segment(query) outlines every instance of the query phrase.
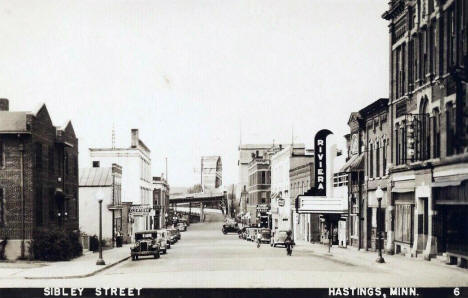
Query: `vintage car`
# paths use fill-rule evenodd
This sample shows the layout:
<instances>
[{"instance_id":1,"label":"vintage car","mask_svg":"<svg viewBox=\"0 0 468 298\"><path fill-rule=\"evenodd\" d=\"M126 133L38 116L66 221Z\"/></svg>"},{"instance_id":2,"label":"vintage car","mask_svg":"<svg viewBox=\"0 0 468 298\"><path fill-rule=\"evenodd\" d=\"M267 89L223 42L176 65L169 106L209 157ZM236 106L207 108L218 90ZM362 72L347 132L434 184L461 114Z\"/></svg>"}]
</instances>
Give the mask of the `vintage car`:
<instances>
[{"instance_id":1,"label":"vintage car","mask_svg":"<svg viewBox=\"0 0 468 298\"><path fill-rule=\"evenodd\" d=\"M261 236L260 241L262 243L266 243L266 244L270 243L271 239L271 230L267 228L262 228L257 232L259 232Z\"/></svg>"},{"instance_id":2,"label":"vintage car","mask_svg":"<svg viewBox=\"0 0 468 298\"><path fill-rule=\"evenodd\" d=\"M251 241L256 241L256 237L258 229L259 228L254 227L251 227L247 228L247 231L246 240Z\"/></svg>"},{"instance_id":3,"label":"vintage car","mask_svg":"<svg viewBox=\"0 0 468 298\"><path fill-rule=\"evenodd\" d=\"M183 222L179 222L177 225L177 229L180 231L186 231L187 229L187 225Z\"/></svg>"},{"instance_id":4,"label":"vintage car","mask_svg":"<svg viewBox=\"0 0 468 298\"><path fill-rule=\"evenodd\" d=\"M180 232L177 229L173 228L169 228L167 229L169 238L171 244L175 244L179 239L178 235L179 235Z\"/></svg>"},{"instance_id":5,"label":"vintage car","mask_svg":"<svg viewBox=\"0 0 468 298\"><path fill-rule=\"evenodd\" d=\"M288 231L284 230L281 230L274 232L271 238L270 245L274 247L279 246L277 245L285 246L285 240L287 236Z\"/></svg>"},{"instance_id":6,"label":"vintage car","mask_svg":"<svg viewBox=\"0 0 468 298\"><path fill-rule=\"evenodd\" d=\"M131 254L132 261L138 260L139 256L154 256L154 258L160 258L160 246L157 240L158 234L156 230L146 230L148 231L135 232L134 236L135 238L135 243L131 246L130 250Z\"/></svg>"},{"instance_id":7,"label":"vintage car","mask_svg":"<svg viewBox=\"0 0 468 298\"><path fill-rule=\"evenodd\" d=\"M238 224L234 222L227 222L223 224L222 230L223 234L232 233L238 233L239 229Z\"/></svg>"},{"instance_id":8,"label":"vintage car","mask_svg":"<svg viewBox=\"0 0 468 298\"><path fill-rule=\"evenodd\" d=\"M169 233L168 232L166 229L158 229L157 232L157 240L160 245L160 251L165 254L167 253L167 249L170 249Z\"/></svg>"}]
</instances>

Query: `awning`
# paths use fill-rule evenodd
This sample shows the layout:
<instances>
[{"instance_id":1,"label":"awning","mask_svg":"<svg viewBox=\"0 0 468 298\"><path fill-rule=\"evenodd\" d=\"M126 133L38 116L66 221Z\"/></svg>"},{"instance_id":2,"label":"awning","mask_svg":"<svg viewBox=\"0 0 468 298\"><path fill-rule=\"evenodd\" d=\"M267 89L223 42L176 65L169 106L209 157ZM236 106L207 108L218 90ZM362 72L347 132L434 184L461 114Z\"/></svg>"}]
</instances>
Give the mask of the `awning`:
<instances>
[{"instance_id":1,"label":"awning","mask_svg":"<svg viewBox=\"0 0 468 298\"><path fill-rule=\"evenodd\" d=\"M401 193L414 192L415 188L413 187L393 187L391 191L393 193Z\"/></svg>"},{"instance_id":2,"label":"awning","mask_svg":"<svg viewBox=\"0 0 468 298\"><path fill-rule=\"evenodd\" d=\"M358 155L354 155L340 168L339 172L349 172L352 170L364 169L363 168L363 159L364 153L362 153Z\"/></svg>"},{"instance_id":3,"label":"awning","mask_svg":"<svg viewBox=\"0 0 468 298\"><path fill-rule=\"evenodd\" d=\"M468 180L468 175L454 175L452 176L434 177L434 182L432 183L432 187L440 187L457 186L461 185L462 182Z\"/></svg>"}]
</instances>

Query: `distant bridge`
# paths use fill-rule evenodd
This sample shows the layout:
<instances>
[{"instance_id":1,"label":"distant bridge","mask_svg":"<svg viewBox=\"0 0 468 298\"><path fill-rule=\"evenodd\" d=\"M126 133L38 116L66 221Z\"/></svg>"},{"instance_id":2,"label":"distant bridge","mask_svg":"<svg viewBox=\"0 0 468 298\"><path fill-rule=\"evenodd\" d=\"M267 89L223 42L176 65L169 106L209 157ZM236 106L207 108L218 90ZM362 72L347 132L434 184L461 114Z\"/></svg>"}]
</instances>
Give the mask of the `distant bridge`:
<instances>
[{"instance_id":1,"label":"distant bridge","mask_svg":"<svg viewBox=\"0 0 468 298\"><path fill-rule=\"evenodd\" d=\"M195 214L200 216L200 221L203 221L204 219L205 208L219 209L224 214L226 213L227 199L227 191L214 190L198 193L176 195L170 196L169 201L170 205L174 211L176 210L180 210L180 207L184 208L185 213L191 214ZM192 207L194 208L192 211Z\"/></svg>"}]
</instances>

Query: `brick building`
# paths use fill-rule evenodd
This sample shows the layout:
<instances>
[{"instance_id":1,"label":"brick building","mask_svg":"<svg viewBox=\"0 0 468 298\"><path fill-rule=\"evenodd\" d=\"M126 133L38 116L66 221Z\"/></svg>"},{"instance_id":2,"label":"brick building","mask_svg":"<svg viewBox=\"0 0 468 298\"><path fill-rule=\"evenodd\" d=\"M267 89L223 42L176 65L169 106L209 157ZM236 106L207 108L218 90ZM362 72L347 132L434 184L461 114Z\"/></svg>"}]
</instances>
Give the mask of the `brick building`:
<instances>
[{"instance_id":1,"label":"brick building","mask_svg":"<svg viewBox=\"0 0 468 298\"><path fill-rule=\"evenodd\" d=\"M299 195L303 195L307 191L314 185L314 156L312 150L307 150L304 158L298 159L293 159L291 162L291 168L289 171L290 181L291 197L295 205L295 201ZM318 214L302 214L294 213L293 233L296 240L301 240L315 242L320 241L320 231L319 227L320 221Z\"/></svg>"},{"instance_id":2,"label":"brick building","mask_svg":"<svg viewBox=\"0 0 468 298\"><path fill-rule=\"evenodd\" d=\"M166 216L169 212L169 194L170 190L169 185L163 174L160 176L154 176L153 179L153 207L155 211L154 224L154 228L157 229L166 227Z\"/></svg>"},{"instance_id":3,"label":"brick building","mask_svg":"<svg viewBox=\"0 0 468 298\"><path fill-rule=\"evenodd\" d=\"M378 187L382 188L384 199L387 195L388 179L387 167L390 157L389 151L388 98L381 98L357 112L351 113L348 123L351 132L347 137L348 156L347 162L341 172L348 172L348 185L350 212L348 234L349 244L355 247L376 250L378 201L376 197L376 191ZM380 216L384 238L389 227L383 224L386 218L390 217L391 209L386 209L388 200L382 199L381 204L382 210Z\"/></svg>"},{"instance_id":4,"label":"brick building","mask_svg":"<svg viewBox=\"0 0 468 298\"><path fill-rule=\"evenodd\" d=\"M8 244L6 248L6 256L10 259L28 255L28 244L33 232L39 228L52 228L57 227L69 230L77 230L79 214L78 205L78 140L75 135L71 121L67 122L63 127L57 127L53 125L45 104L41 105L35 112L10 112L8 99L0 99L0 238L8 237Z\"/></svg>"},{"instance_id":5,"label":"brick building","mask_svg":"<svg viewBox=\"0 0 468 298\"><path fill-rule=\"evenodd\" d=\"M468 152L468 112L467 103L468 25L467 0L436 1L432 0L412 1L389 1L389 9L383 14L383 18L389 21L390 93L389 111L390 139L392 150L389 167L392 191L387 197L387 204L393 209L387 241L387 251L415 256L422 254L427 260L438 254L446 253L452 262L466 263L468 256Z\"/></svg>"},{"instance_id":6,"label":"brick building","mask_svg":"<svg viewBox=\"0 0 468 298\"><path fill-rule=\"evenodd\" d=\"M246 209L250 217L250 223L254 225L260 224L261 227L270 227L271 225L268 213L270 206L270 193L271 179L270 162L267 156L260 156L253 153L252 159L249 165L249 182L247 190L248 192L248 197L246 201Z\"/></svg>"}]
</instances>

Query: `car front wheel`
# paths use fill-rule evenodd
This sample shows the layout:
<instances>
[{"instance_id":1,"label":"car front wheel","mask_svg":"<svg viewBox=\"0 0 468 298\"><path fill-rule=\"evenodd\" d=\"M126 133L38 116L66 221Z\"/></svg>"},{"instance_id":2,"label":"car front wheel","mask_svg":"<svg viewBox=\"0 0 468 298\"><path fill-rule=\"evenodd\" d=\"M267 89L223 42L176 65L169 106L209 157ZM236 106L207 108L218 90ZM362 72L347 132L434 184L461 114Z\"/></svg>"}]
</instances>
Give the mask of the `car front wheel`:
<instances>
[{"instance_id":1,"label":"car front wheel","mask_svg":"<svg viewBox=\"0 0 468 298\"><path fill-rule=\"evenodd\" d=\"M155 260L156 259L160 258L160 254L158 251L154 256Z\"/></svg>"}]
</instances>

